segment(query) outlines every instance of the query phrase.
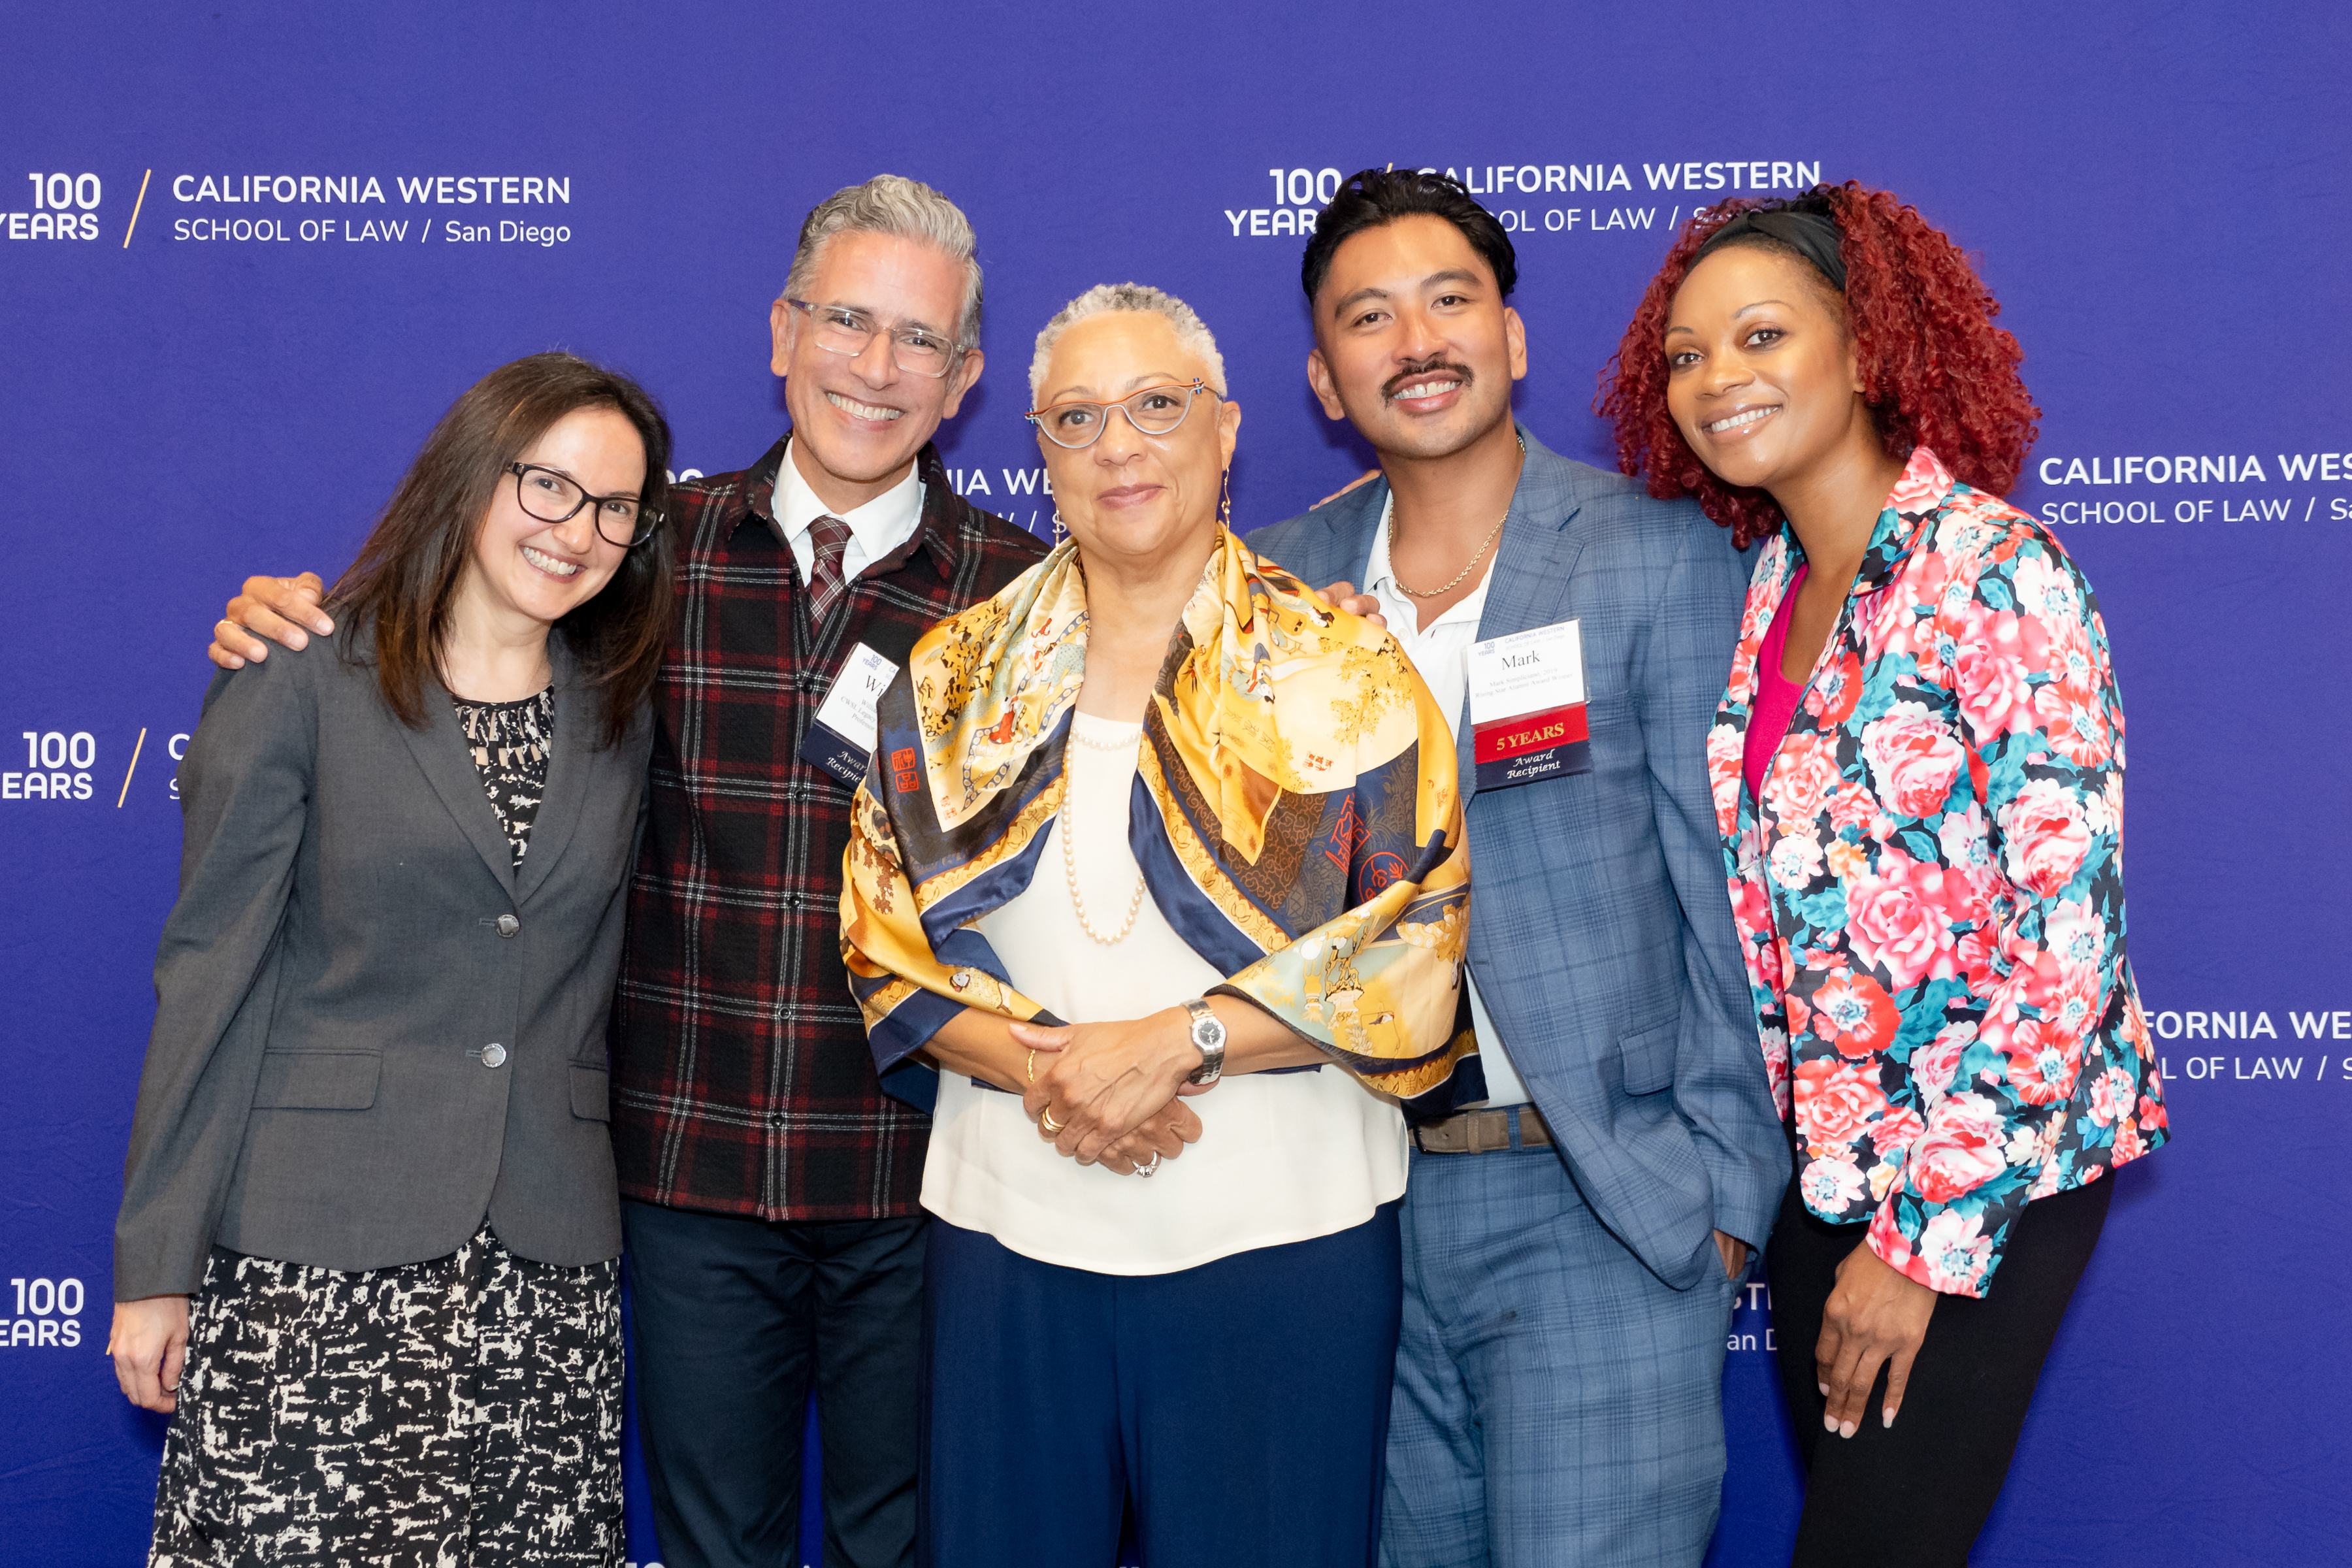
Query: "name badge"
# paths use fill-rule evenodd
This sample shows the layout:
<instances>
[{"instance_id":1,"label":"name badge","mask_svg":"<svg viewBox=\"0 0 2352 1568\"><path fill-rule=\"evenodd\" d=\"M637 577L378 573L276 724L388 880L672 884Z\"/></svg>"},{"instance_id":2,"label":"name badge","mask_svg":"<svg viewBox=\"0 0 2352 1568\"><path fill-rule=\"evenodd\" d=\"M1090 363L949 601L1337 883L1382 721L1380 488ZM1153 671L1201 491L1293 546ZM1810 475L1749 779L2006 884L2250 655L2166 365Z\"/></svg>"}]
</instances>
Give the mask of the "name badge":
<instances>
[{"instance_id":1,"label":"name badge","mask_svg":"<svg viewBox=\"0 0 2352 1568\"><path fill-rule=\"evenodd\" d=\"M820 706L798 754L801 760L827 773L852 790L862 782L878 733L878 699L898 672L899 667L860 642L851 650Z\"/></svg>"},{"instance_id":2,"label":"name badge","mask_svg":"<svg viewBox=\"0 0 2352 1568\"><path fill-rule=\"evenodd\" d=\"M1591 767L1586 707L1587 697L1580 622L1573 620L1474 644L1469 650L1467 672L1475 751L1475 788L1481 792L1517 786L1556 775L1587 772Z\"/></svg>"}]
</instances>

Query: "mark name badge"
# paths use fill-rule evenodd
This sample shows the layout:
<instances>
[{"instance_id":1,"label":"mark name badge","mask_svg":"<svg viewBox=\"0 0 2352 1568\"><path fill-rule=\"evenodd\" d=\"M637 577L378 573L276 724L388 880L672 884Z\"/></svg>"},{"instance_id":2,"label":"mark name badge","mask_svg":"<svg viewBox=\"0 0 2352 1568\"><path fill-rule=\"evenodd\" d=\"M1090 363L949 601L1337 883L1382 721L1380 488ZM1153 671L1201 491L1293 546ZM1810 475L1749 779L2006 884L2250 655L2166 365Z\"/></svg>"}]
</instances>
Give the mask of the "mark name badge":
<instances>
[{"instance_id":1,"label":"mark name badge","mask_svg":"<svg viewBox=\"0 0 2352 1568\"><path fill-rule=\"evenodd\" d=\"M1587 697L1580 622L1571 620L1471 645L1467 661L1469 699L1474 736L1475 788L1482 792L1517 786L1556 775L1586 772L1591 767L1586 710Z\"/></svg>"},{"instance_id":2,"label":"mark name badge","mask_svg":"<svg viewBox=\"0 0 2352 1568\"><path fill-rule=\"evenodd\" d=\"M798 753L800 760L826 772L852 790L863 781L878 731L878 699L898 672L899 667L860 642L848 654L816 713Z\"/></svg>"}]
</instances>

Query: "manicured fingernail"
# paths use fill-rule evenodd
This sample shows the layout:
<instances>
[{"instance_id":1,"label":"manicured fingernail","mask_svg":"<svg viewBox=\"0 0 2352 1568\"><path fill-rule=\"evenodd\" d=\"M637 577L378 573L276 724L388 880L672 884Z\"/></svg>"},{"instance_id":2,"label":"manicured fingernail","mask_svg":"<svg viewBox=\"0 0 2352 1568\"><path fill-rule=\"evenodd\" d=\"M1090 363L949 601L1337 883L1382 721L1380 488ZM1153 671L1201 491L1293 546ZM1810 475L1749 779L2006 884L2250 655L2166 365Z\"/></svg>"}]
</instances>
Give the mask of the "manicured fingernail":
<instances>
[{"instance_id":1,"label":"manicured fingernail","mask_svg":"<svg viewBox=\"0 0 2352 1568\"><path fill-rule=\"evenodd\" d=\"M1882 1423L1883 1428L1890 1428L1895 1419L1895 1412L1891 1409L1886 1409L1882 1411Z\"/></svg>"},{"instance_id":2,"label":"manicured fingernail","mask_svg":"<svg viewBox=\"0 0 2352 1568\"><path fill-rule=\"evenodd\" d=\"M1825 1382L1817 1384L1818 1391L1822 1396L1826 1397L1829 1393L1829 1388Z\"/></svg>"},{"instance_id":3,"label":"manicured fingernail","mask_svg":"<svg viewBox=\"0 0 2352 1568\"><path fill-rule=\"evenodd\" d=\"M1850 1438L1854 1436L1857 1429L1857 1423L1848 1422L1842 1425L1839 1429L1839 1435L1843 1438Z\"/></svg>"},{"instance_id":4,"label":"manicured fingernail","mask_svg":"<svg viewBox=\"0 0 2352 1568\"><path fill-rule=\"evenodd\" d=\"M1824 1415L1824 1427L1827 1432L1833 1434L1839 1431L1839 1424L1833 1416Z\"/></svg>"},{"instance_id":5,"label":"manicured fingernail","mask_svg":"<svg viewBox=\"0 0 2352 1568\"><path fill-rule=\"evenodd\" d=\"M289 645L299 650L307 647L308 635L297 627L289 631Z\"/></svg>"}]
</instances>

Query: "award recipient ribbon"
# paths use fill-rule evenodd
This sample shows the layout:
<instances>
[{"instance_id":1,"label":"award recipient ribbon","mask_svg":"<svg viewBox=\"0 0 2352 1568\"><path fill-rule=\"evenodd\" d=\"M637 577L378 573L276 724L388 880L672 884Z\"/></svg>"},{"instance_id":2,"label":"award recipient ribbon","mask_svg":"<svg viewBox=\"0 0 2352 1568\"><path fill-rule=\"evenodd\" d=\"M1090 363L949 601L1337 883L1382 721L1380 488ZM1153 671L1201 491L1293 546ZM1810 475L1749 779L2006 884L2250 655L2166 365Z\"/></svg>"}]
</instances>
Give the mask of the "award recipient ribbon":
<instances>
[{"instance_id":1,"label":"award recipient ribbon","mask_svg":"<svg viewBox=\"0 0 2352 1568\"><path fill-rule=\"evenodd\" d=\"M1569 621L1472 645L1468 659L1468 687L1474 736L1475 788L1481 792L1517 786L1551 776L1589 771L1591 763L1580 622Z\"/></svg>"},{"instance_id":2,"label":"award recipient ribbon","mask_svg":"<svg viewBox=\"0 0 2352 1568\"><path fill-rule=\"evenodd\" d=\"M801 760L825 771L851 790L862 781L877 732L877 702L899 667L861 642L848 654L821 705L798 753Z\"/></svg>"}]
</instances>

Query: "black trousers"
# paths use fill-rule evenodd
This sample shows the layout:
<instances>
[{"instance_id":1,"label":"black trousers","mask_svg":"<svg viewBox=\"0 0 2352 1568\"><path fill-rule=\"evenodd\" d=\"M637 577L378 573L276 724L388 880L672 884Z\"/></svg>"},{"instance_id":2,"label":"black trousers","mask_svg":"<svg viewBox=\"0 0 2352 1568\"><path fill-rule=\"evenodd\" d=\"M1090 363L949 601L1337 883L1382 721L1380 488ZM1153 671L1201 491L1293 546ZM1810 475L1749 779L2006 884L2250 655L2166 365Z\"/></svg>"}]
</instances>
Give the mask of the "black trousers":
<instances>
[{"instance_id":1,"label":"black trousers","mask_svg":"<svg viewBox=\"0 0 2352 1568\"><path fill-rule=\"evenodd\" d=\"M797 1563L804 1414L814 1386L822 1452L824 1568L904 1568L914 1561L923 1279L928 1222L923 1216L868 1222L783 1224L624 1202L639 1420L662 1561L671 1568L766 1568Z\"/></svg>"},{"instance_id":2,"label":"black trousers","mask_svg":"<svg viewBox=\"0 0 2352 1568\"><path fill-rule=\"evenodd\" d=\"M1804 1208L1793 1181L1784 1199L1767 1254L1780 1373L1809 1481L1792 1563L1800 1568L1962 1565L2001 1489L2047 1352L2104 1225L2112 1194L2112 1177L2032 1202L2019 1218L1984 1300L1945 1295L1937 1301L1893 1428L1879 1422L1886 1379L1883 1369L1854 1437L1826 1433L1814 1352L1839 1263L1863 1240L1866 1224L1827 1226Z\"/></svg>"}]
</instances>

